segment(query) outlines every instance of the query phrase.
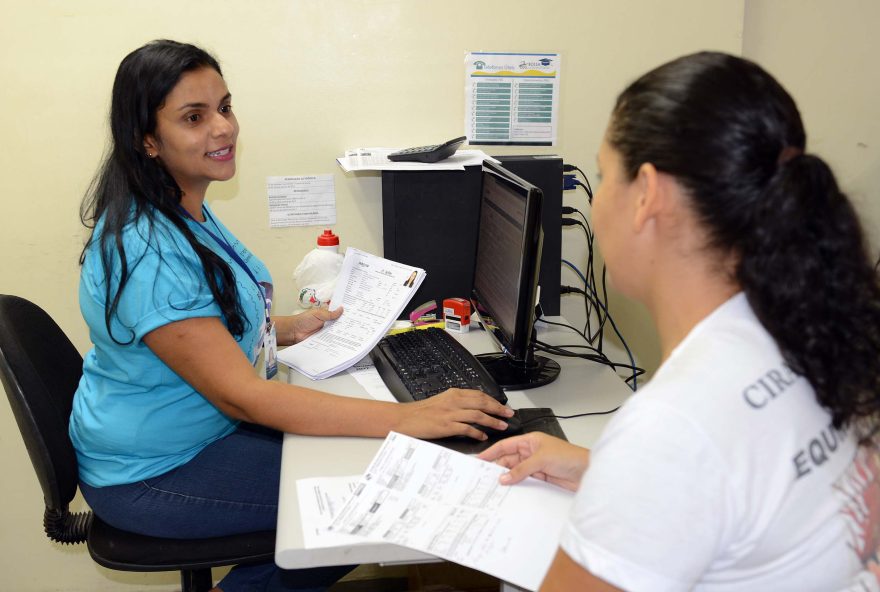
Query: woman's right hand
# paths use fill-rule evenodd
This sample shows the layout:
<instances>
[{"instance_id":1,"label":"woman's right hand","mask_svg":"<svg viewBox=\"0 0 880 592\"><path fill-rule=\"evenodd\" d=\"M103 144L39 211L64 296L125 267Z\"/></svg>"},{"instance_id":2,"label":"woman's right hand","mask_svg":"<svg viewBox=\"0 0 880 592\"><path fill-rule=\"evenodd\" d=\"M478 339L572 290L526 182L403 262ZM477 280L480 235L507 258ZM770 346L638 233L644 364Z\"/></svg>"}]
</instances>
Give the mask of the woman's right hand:
<instances>
[{"instance_id":1,"label":"woman's right hand","mask_svg":"<svg viewBox=\"0 0 880 592\"><path fill-rule=\"evenodd\" d=\"M501 476L500 483L507 485L515 484L530 476L549 482L572 491L577 491L582 476L588 467L590 451L549 435L539 432L531 432L524 435L503 439L478 455L480 459L499 464L511 470Z\"/></svg>"},{"instance_id":2,"label":"woman's right hand","mask_svg":"<svg viewBox=\"0 0 880 592\"><path fill-rule=\"evenodd\" d=\"M465 436L484 441L488 436L472 424L481 425L501 430L506 429L506 424L501 420L513 416L513 411L487 395L477 390L454 388L421 401L399 405L400 418L393 427L394 431L416 437L430 439L451 436Z\"/></svg>"}]
</instances>

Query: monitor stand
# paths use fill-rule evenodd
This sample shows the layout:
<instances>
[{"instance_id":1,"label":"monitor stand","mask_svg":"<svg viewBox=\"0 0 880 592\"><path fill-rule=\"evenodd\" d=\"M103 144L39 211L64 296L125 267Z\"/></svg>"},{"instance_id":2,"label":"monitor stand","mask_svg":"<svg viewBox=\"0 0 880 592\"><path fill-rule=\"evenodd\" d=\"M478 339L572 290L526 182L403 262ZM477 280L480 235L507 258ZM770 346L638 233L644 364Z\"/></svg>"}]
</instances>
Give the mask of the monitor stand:
<instances>
[{"instance_id":1,"label":"monitor stand","mask_svg":"<svg viewBox=\"0 0 880 592\"><path fill-rule=\"evenodd\" d=\"M545 385L556 379L560 371L560 366L556 361L546 357L537 355L530 355L531 362L516 362L503 353L488 353L475 356L478 360L503 390L525 390Z\"/></svg>"}]
</instances>

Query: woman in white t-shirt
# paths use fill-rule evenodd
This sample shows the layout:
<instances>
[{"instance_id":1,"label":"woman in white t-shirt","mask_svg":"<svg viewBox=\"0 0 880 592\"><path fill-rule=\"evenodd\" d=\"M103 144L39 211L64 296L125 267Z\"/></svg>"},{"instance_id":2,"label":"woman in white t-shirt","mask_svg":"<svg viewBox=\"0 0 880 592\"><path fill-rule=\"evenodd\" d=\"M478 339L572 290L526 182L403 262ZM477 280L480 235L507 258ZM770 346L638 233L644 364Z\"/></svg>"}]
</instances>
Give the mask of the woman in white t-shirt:
<instances>
[{"instance_id":1,"label":"woman in white t-shirt","mask_svg":"<svg viewBox=\"0 0 880 592\"><path fill-rule=\"evenodd\" d=\"M660 336L663 362L653 379L614 416L592 452L535 432L504 440L480 455L511 468L501 481L511 485L530 475L577 491L573 510L541 590L714 590L880 590L880 456L876 447L880 406L880 289L857 216L826 163L805 151L805 133L795 102L771 76L751 61L719 53L705 52L679 58L640 77L619 96L597 157L602 182L592 203L593 227L615 289L647 306Z\"/></svg>"}]
</instances>

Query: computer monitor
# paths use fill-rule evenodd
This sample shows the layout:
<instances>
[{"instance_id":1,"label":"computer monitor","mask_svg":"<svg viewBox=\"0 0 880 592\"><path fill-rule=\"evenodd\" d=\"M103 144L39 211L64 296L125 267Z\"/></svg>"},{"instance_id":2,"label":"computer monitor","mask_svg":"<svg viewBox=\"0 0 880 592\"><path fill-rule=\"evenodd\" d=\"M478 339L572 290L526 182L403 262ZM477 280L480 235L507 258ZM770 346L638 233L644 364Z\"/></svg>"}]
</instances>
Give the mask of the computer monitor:
<instances>
[{"instance_id":1,"label":"computer monitor","mask_svg":"<svg viewBox=\"0 0 880 592\"><path fill-rule=\"evenodd\" d=\"M498 354L484 354L476 356L503 389L512 390L532 388L551 382L558 376L560 369L558 362L535 354L533 337L543 235L541 223L542 190L488 160L483 164L481 197L473 288L471 300L489 334L496 340L502 351Z\"/></svg>"}]
</instances>

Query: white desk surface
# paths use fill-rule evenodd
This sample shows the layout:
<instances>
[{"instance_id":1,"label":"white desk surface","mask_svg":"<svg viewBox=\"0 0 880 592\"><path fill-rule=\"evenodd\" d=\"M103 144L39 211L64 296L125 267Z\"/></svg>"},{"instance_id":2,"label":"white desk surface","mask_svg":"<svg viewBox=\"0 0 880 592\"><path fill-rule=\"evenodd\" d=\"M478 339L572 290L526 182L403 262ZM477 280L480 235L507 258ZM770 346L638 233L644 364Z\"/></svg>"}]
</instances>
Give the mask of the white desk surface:
<instances>
[{"instance_id":1,"label":"white desk surface","mask_svg":"<svg viewBox=\"0 0 880 592\"><path fill-rule=\"evenodd\" d=\"M296 485L298 478L357 475L362 473L380 447L382 439L353 437L320 437L285 434L283 446L275 561L280 567L289 569L336 565L371 563L381 564L437 561L436 557L399 546L385 543L367 543L351 546L310 549L304 548ZM535 389L507 392L511 408L536 407L550 407L557 416L610 410L621 404L632 391L609 367L580 359L549 356L560 362L561 373L553 383ZM288 376L289 382L338 394L365 398L369 397L359 383L346 372L320 381L313 381L292 370ZM596 441L610 415L558 420L570 442L589 447ZM575 332L563 328L539 324L539 337L542 341L559 345L584 343ZM497 351L490 337L482 330L456 336L473 353Z\"/></svg>"}]
</instances>

